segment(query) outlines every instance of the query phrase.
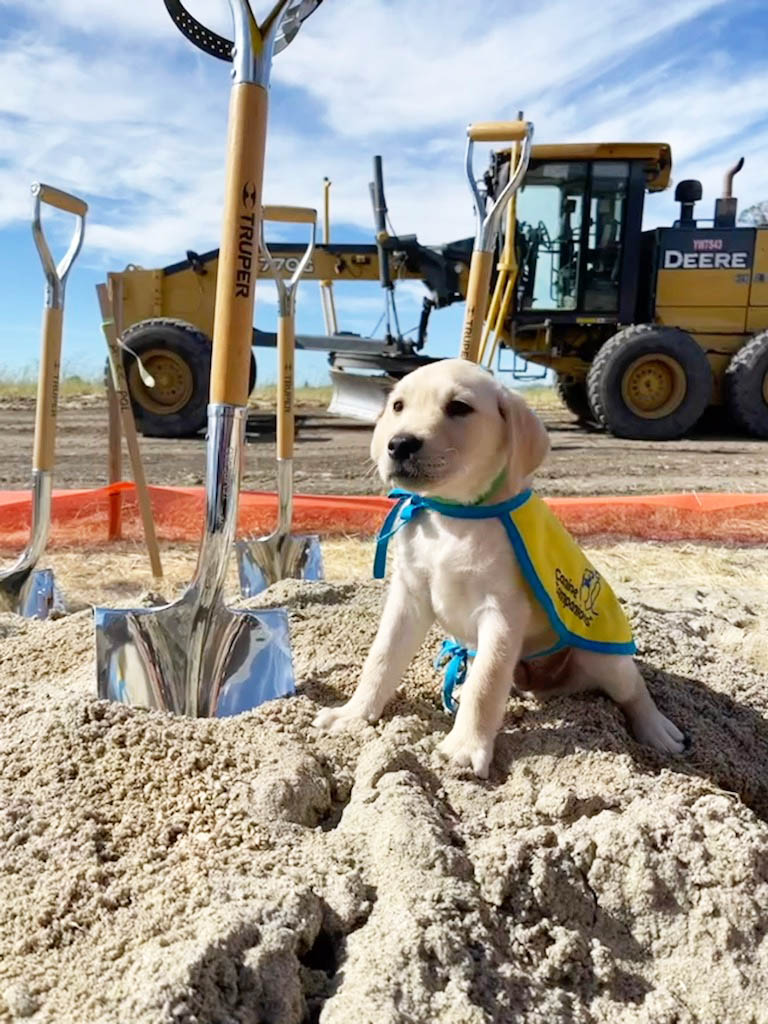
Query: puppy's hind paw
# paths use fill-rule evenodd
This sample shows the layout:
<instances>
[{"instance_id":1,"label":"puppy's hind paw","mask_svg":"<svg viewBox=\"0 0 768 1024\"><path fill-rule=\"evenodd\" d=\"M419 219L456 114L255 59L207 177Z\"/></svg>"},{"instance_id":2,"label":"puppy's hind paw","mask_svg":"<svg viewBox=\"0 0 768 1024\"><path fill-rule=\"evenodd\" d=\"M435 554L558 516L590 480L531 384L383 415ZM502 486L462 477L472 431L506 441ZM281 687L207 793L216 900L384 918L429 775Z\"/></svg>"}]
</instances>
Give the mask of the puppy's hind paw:
<instances>
[{"instance_id":1,"label":"puppy's hind paw","mask_svg":"<svg viewBox=\"0 0 768 1024\"><path fill-rule=\"evenodd\" d=\"M345 704L337 707L323 709L317 714L312 723L314 727L322 731L334 733L359 729L375 721L377 716L362 714L359 708L350 701Z\"/></svg>"},{"instance_id":2,"label":"puppy's hind paw","mask_svg":"<svg viewBox=\"0 0 768 1024\"><path fill-rule=\"evenodd\" d=\"M468 734L454 726L450 733L441 741L437 748L438 754L450 760L457 765L463 767L471 767L476 777L487 779L494 751L494 736L486 737Z\"/></svg>"}]
</instances>

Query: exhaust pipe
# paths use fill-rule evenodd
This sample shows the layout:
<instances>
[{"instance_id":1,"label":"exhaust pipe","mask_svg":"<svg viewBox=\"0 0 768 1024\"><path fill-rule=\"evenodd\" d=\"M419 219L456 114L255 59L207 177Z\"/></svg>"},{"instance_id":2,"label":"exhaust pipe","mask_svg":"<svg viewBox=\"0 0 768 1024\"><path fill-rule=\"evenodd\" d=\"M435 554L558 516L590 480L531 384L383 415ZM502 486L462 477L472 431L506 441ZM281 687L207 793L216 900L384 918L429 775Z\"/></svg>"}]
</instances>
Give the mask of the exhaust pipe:
<instances>
[{"instance_id":1,"label":"exhaust pipe","mask_svg":"<svg viewBox=\"0 0 768 1024\"><path fill-rule=\"evenodd\" d=\"M724 178L722 198L732 198L733 194L732 190L733 186L733 179L737 173L739 173L743 167L745 162L744 157L741 157L736 164L727 171Z\"/></svg>"},{"instance_id":2,"label":"exhaust pipe","mask_svg":"<svg viewBox=\"0 0 768 1024\"><path fill-rule=\"evenodd\" d=\"M744 158L742 157L724 174L722 196L715 201L714 228L731 228L736 226L737 200L733 195L733 180L735 176L744 166Z\"/></svg>"}]
</instances>

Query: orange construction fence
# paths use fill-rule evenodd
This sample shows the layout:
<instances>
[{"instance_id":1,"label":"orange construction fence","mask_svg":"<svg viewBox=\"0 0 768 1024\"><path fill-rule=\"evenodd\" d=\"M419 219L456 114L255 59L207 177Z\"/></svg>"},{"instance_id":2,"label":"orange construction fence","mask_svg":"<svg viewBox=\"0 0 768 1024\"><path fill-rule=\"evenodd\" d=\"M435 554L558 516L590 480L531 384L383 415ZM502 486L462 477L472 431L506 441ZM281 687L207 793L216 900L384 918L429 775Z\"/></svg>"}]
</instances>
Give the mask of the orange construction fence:
<instances>
[{"instance_id":1,"label":"orange construction fence","mask_svg":"<svg viewBox=\"0 0 768 1024\"><path fill-rule=\"evenodd\" d=\"M562 497L545 499L567 528L577 537L604 535L659 540L702 540L732 543L768 543L768 494L733 494L691 493L624 497ZM123 539L144 540L134 484L116 483L99 489L54 491L50 546L92 546L114 539L118 521ZM294 506L294 530L325 535L374 535L392 502L381 496L296 495ZM202 533L204 488L149 487L158 538L169 541L197 541ZM28 491L0 491L0 548L7 552L23 547L30 533L31 499ZM242 492L239 509L239 533L267 534L276 521L277 504L274 492ZM114 515L119 503L121 516Z\"/></svg>"}]
</instances>

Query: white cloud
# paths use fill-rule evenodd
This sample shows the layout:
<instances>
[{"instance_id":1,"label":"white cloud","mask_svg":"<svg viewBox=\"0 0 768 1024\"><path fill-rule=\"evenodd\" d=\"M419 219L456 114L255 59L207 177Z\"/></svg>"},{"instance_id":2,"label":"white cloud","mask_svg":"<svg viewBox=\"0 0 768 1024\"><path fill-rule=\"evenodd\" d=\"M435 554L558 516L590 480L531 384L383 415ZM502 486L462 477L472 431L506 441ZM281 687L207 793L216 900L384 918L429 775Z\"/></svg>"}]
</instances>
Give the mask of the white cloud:
<instances>
[{"instance_id":1,"label":"white cloud","mask_svg":"<svg viewBox=\"0 0 768 1024\"><path fill-rule=\"evenodd\" d=\"M473 234L472 205L463 175L463 129L468 120L512 117L520 105L535 122L538 140L658 138L672 143L676 176L702 176L710 200L726 165L744 149L748 164L737 184L744 201L762 198L759 168L768 146L768 131L761 122L768 77L723 54L693 72L682 67L688 20L714 10L728 11L722 0L683 0L653 10L632 0L603 0L597 21L592 3L563 0L515 5L487 0L481 20L475 6L436 0L327 0L275 65L264 196L269 201L319 205L323 175L331 177L334 237L340 239L346 224L372 229L368 184L373 153L383 153L388 203L394 227L432 244ZM226 65L199 54L177 33L159 0L110 4L107 19L103 0L42 0L33 11L20 0L0 0L0 11L24 13L46 27L45 44L33 24L16 30L0 53L0 225L29 218L29 182L39 178L83 194L91 204L84 263L118 267L129 261L150 265L181 258L186 248L204 250L218 244L229 76ZM191 12L218 31L231 34L224 2L196 0ZM652 67L633 68L626 58L674 30L674 44L662 47ZM651 201L657 209L672 210L671 196ZM600 76L609 68L621 69L606 86Z\"/></svg>"},{"instance_id":2,"label":"white cloud","mask_svg":"<svg viewBox=\"0 0 768 1024\"><path fill-rule=\"evenodd\" d=\"M115 49L127 34L144 38L148 35L169 38L170 19L161 0L120 0L110 3L106 0L36 0L34 14L49 30L56 27L74 30L85 34L100 35L113 38ZM0 9L19 10L31 15L30 5L14 0L0 0Z\"/></svg>"},{"instance_id":3,"label":"white cloud","mask_svg":"<svg viewBox=\"0 0 768 1024\"><path fill-rule=\"evenodd\" d=\"M542 98L587 79L639 46L705 12L722 5L726 0L683 0L655 9L651 18L646 6L630 0L602 0L598 17L591 1L560 0L524 5L485 1L481 19L476 5L430 0L390 3L379 0L338 0L323 6L301 32L288 58L275 62L275 80L306 88L322 97L329 125L342 137L355 137L418 131L432 134L448 127L459 136L468 120L513 117L521 104L532 115Z\"/></svg>"}]
</instances>

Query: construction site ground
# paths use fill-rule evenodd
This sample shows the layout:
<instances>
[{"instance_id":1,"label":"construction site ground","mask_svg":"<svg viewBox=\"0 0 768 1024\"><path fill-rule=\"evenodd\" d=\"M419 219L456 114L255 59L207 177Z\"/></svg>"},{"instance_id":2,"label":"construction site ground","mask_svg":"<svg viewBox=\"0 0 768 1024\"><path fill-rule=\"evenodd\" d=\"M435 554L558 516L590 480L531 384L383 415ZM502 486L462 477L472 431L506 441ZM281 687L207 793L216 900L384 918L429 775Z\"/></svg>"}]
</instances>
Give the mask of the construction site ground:
<instances>
[{"instance_id":1,"label":"construction site ground","mask_svg":"<svg viewBox=\"0 0 768 1024\"><path fill-rule=\"evenodd\" d=\"M711 426L681 441L661 443L622 440L580 426L554 395L538 388L534 404L551 434L552 452L537 476L537 488L545 495L641 494L698 491L733 492L761 492L767 490L768 444ZM368 457L371 426L330 416L322 406L299 408L295 470L297 492L341 494L377 494L382 490ZM59 413L55 486L59 488L99 487L108 481L108 422L106 401L96 394L63 401ZM34 422L34 400L7 399L0 402L0 489L26 488L29 483ZM139 438L149 483L168 486L199 486L204 478L205 440L203 436L178 440ZM274 490L274 434L270 429L270 410L255 408L249 428L244 483L248 490ZM130 468L124 452L123 479L131 479Z\"/></svg>"}]
</instances>

